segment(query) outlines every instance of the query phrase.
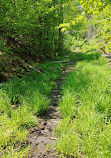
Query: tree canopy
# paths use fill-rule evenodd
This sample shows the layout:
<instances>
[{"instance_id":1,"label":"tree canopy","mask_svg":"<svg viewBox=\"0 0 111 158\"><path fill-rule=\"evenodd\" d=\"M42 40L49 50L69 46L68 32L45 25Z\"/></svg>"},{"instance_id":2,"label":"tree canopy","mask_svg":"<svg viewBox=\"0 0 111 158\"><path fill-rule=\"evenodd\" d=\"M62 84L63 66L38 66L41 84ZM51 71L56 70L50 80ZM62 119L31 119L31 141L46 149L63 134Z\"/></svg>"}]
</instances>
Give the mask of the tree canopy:
<instances>
[{"instance_id":1,"label":"tree canopy","mask_svg":"<svg viewBox=\"0 0 111 158\"><path fill-rule=\"evenodd\" d=\"M70 35L76 37L78 36L84 39L88 39L87 32L94 34L90 38L98 41L99 45L102 45L109 49L111 48L110 35L111 29L110 25L111 25L111 4L110 0L90 0L86 1L82 0L29 0L1 0L0 3L0 31L2 36L6 39L10 39L17 42L18 45L19 46L13 49L17 52L22 53L26 52L28 55L36 57L47 58L45 57L51 58L58 52L63 51L63 46L65 39L65 34L72 34ZM93 28L93 32L92 29L90 29Z\"/></svg>"}]
</instances>

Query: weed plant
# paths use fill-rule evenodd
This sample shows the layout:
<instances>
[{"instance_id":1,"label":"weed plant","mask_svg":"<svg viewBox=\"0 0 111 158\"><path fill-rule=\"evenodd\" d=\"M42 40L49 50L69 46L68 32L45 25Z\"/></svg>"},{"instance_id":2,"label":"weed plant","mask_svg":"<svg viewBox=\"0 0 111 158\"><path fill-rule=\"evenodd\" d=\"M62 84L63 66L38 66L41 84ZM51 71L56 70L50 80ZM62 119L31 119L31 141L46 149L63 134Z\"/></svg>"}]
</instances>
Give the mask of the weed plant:
<instances>
[{"instance_id":1,"label":"weed plant","mask_svg":"<svg viewBox=\"0 0 111 158\"><path fill-rule=\"evenodd\" d=\"M29 153L29 147L26 142L26 138L28 133L28 128L29 128L37 124L37 116L47 108L50 102L49 95L52 87L55 81L60 75L60 64L53 64L48 62L41 65L40 68L44 72L41 74L36 73L38 72L33 71L26 75L21 78L16 77L8 82L3 84L0 90L0 154L1 152L0 157L4 157L3 158L7 157L11 158L26 157Z\"/></svg>"},{"instance_id":2,"label":"weed plant","mask_svg":"<svg viewBox=\"0 0 111 158\"><path fill-rule=\"evenodd\" d=\"M111 78L110 80L111 75L111 71L109 68L108 62L105 58L100 56L97 52L88 52L84 54L75 54L70 56L70 59L75 60L75 55L78 56L78 63L75 72L71 72L68 76L62 90L63 96L60 105L62 115L64 119L62 123L55 131L57 138L58 136L58 141L56 147L58 153L61 153L61 157L76 157L93 158L91 157L98 158L111 158L111 125L110 121L111 117Z\"/></svg>"}]
</instances>

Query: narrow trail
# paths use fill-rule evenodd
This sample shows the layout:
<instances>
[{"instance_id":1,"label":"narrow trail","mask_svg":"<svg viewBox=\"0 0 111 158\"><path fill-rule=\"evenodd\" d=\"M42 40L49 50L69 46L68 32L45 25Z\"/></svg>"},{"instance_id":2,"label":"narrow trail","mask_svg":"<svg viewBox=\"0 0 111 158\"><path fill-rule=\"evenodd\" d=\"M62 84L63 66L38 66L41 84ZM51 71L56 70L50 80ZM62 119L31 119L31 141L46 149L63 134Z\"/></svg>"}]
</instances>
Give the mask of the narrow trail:
<instances>
[{"instance_id":1,"label":"narrow trail","mask_svg":"<svg viewBox=\"0 0 111 158\"><path fill-rule=\"evenodd\" d=\"M28 137L27 138L28 142L31 146L31 156L28 158L59 158L59 157L56 152L55 145L57 140L55 136L54 135L54 130L58 123L59 124L60 124L62 120L62 117L60 112L60 108L58 105L61 99L62 95L60 92L60 91L68 73L75 70L75 67L76 63L72 62L68 62L66 67L65 70L62 71L61 76L57 81L56 84L51 91L50 96L51 100L50 105L46 111L39 116L39 124L38 126L33 128L30 133Z\"/></svg>"},{"instance_id":2,"label":"narrow trail","mask_svg":"<svg viewBox=\"0 0 111 158\"><path fill-rule=\"evenodd\" d=\"M75 67L76 63L74 62L68 62L67 60L67 65L63 71L62 69L61 77L56 81L56 85L54 85L52 91L51 89L50 97L51 101L49 106L48 109L39 116L39 124L38 126L31 129L30 132L30 133L27 138L29 145L30 143L31 149L31 155L28 157L31 158L60 158L60 157L56 152L55 146L57 139L54 135L54 131L57 125L61 123L62 121L62 117L60 111L60 107L58 106L61 99L62 98L61 89L67 76L70 72L75 70ZM111 54L106 55L104 56L109 59L110 66L111 64Z\"/></svg>"}]
</instances>

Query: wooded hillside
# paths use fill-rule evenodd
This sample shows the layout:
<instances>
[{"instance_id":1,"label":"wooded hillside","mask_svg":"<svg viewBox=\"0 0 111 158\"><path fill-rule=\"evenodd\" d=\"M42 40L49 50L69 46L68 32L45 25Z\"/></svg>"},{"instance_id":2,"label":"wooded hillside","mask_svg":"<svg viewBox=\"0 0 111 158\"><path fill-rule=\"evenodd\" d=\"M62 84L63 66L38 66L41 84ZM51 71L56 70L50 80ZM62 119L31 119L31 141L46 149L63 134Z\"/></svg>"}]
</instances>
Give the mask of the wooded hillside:
<instances>
[{"instance_id":1,"label":"wooded hillside","mask_svg":"<svg viewBox=\"0 0 111 158\"><path fill-rule=\"evenodd\" d=\"M53 158L57 157L66 158L111 158L111 99L110 95L111 89L111 72L110 68L111 60L111 0L0 0L0 157L3 158Z\"/></svg>"}]
</instances>

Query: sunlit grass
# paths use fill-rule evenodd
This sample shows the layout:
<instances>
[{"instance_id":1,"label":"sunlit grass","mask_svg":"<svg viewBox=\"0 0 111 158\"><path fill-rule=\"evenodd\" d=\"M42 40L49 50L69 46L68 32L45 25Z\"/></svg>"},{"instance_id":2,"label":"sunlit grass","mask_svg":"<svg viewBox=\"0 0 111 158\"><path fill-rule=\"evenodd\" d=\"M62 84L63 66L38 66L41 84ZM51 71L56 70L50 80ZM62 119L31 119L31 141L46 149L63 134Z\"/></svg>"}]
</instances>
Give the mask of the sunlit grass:
<instances>
[{"instance_id":1,"label":"sunlit grass","mask_svg":"<svg viewBox=\"0 0 111 158\"><path fill-rule=\"evenodd\" d=\"M27 75L20 78L17 77L13 79L8 82L3 84L0 90L0 154L1 152L0 157L4 157L3 158L7 157L12 158L25 157L28 155L29 151L29 145L27 145L26 138L29 132L28 131L29 128L38 124L38 122L37 115L38 115L42 112L48 107L50 102L49 95L52 87L55 81L60 75L60 64L53 64L48 62L43 64L39 67L43 70L43 74L38 74L37 72L33 71L31 72Z\"/></svg>"},{"instance_id":2,"label":"sunlit grass","mask_svg":"<svg viewBox=\"0 0 111 158\"><path fill-rule=\"evenodd\" d=\"M91 53L86 54L86 59L84 53L82 61L77 64L77 71L73 72L68 75L67 80L63 87L62 91L63 95L60 105L63 118L64 118L62 124L55 130L56 134L59 139L56 146L57 151L60 153L63 158L65 154L68 157L85 157L92 158L90 157L101 158L111 158L111 126L110 122L111 114L111 99L110 95L111 89L111 82L110 77L111 71L108 64L107 60L102 57L98 57L97 53L91 55ZM88 56L91 57L88 60ZM78 59L81 60L81 57ZM73 59L73 55L71 58Z\"/></svg>"}]
</instances>

